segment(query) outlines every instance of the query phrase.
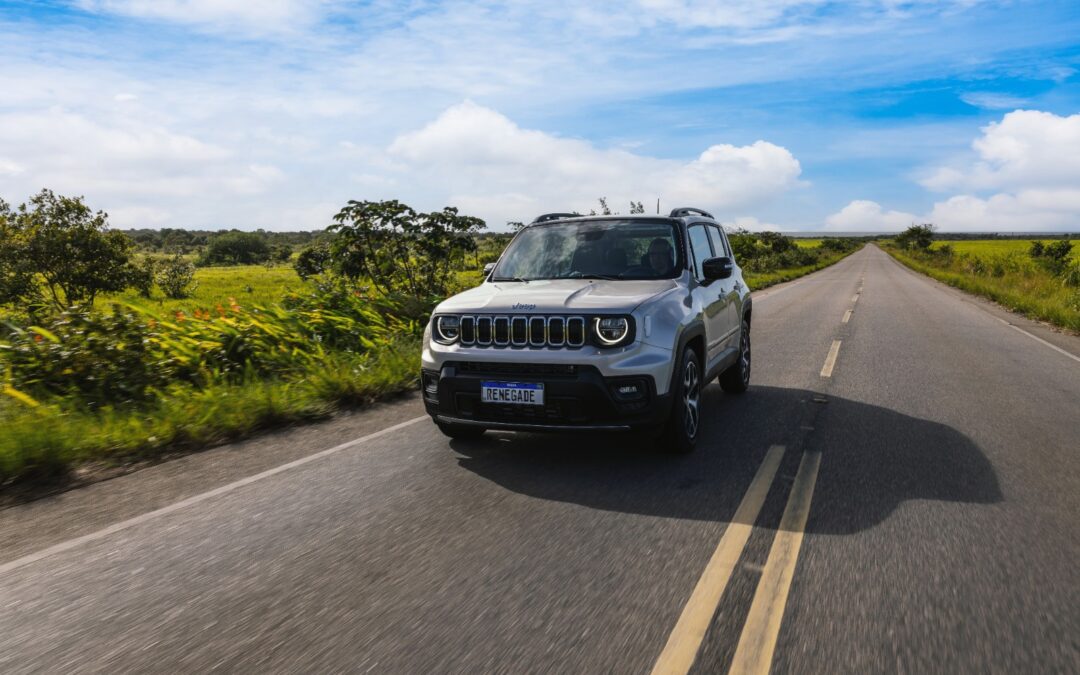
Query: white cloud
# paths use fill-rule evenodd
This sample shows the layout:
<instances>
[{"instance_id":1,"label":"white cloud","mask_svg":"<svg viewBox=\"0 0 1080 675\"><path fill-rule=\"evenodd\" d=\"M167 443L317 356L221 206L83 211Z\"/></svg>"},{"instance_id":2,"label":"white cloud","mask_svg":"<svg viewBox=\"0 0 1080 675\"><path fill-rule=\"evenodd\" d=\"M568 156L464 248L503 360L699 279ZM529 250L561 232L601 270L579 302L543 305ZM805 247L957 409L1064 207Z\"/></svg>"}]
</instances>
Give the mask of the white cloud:
<instances>
[{"instance_id":1,"label":"white cloud","mask_svg":"<svg viewBox=\"0 0 1080 675\"><path fill-rule=\"evenodd\" d=\"M914 223L922 221L913 214L894 210L886 211L877 202L866 200L854 200L838 212L827 217L824 230L838 232L887 232L902 231Z\"/></svg>"},{"instance_id":2,"label":"white cloud","mask_svg":"<svg viewBox=\"0 0 1080 675\"><path fill-rule=\"evenodd\" d=\"M1004 115L1001 121L986 126L971 145L976 157L971 161L936 168L921 183L931 190L963 192L935 204L927 218L947 231L973 231L1006 230L1012 231L1073 229L1080 227L1080 114L1065 116L1034 110L1018 110Z\"/></svg>"},{"instance_id":3,"label":"white cloud","mask_svg":"<svg viewBox=\"0 0 1080 675\"><path fill-rule=\"evenodd\" d=\"M1019 110L1006 114L1001 120L982 128L982 135L973 141L972 147L978 157L974 162L939 168L921 182L927 188L940 191L959 189L965 190L1014 189L1035 186L1067 186L1080 184L1080 114L1064 117L1046 112L1031 110Z\"/></svg>"},{"instance_id":4,"label":"white cloud","mask_svg":"<svg viewBox=\"0 0 1080 675\"><path fill-rule=\"evenodd\" d=\"M995 92L969 92L960 95L960 97L963 102L973 106L990 110L1013 110L1022 108L1028 103L1027 99Z\"/></svg>"},{"instance_id":5,"label":"white cloud","mask_svg":"<svg viewBox=\"0 0 1080 675\"><path fill-rule=\"evenodd\" d=\"M390 155L406 163L410 173L421 175L428 186L451 202L500 226L506 220L522 220L542 211L588 210L595 207L597 198L604 195L616 209L634 199L652 203L658 195L666 206L692 205L724 212L757 205L798 184L800 165L787 149L762 140L743 146L715 144L689 162L638 155L623 149L602 149L586 141L559 137L539 131L524 129L497 112L468 101L450 108L425 127L399 136L389 147Z\"/></svg>"},{"instance_id":6,"label":"white cloud","mask_svg":"<svg viewBox=\"0 0 1080 675\"><path fill-rule=\"evenodd\" d=\"M75 4L86 11L117 14L143 19L166 21L217 29L240 29L246 32L262 33L289 32L299 27L309 25L318 19L325 3L321 0L82 0L77 0Z\"/></svg>"}]
</instances>

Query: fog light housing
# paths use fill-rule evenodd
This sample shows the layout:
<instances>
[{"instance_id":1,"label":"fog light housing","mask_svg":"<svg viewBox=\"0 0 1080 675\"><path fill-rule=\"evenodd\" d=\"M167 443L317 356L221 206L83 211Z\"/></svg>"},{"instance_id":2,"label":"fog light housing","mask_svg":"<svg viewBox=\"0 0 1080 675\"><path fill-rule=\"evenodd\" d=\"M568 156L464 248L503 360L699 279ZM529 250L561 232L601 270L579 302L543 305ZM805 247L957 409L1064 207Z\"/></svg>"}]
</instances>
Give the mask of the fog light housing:
<instances>
[{"instance_id":1,"label":"fog light housing","mask_svg":"<svg viewBox=\"0 0 1080 675\"><path fill-rule=\"evenodd\" d=\"M433 372L423 371L421 380L422 386L423 396L427 401L438 402L439 375Z\"/></svg>"},{"instance_id":2,"label":"fog light housing","mask_svg":"<svg viewBox=\"0 0 1080 675\"><path fill-rule=\"evenodd\" d=\"M610 383L609 387L614 397L620 402L637 401L645 399L648 395L648 388L644 380L622 380L611 384Z\"/></svg>"}]
</instances>

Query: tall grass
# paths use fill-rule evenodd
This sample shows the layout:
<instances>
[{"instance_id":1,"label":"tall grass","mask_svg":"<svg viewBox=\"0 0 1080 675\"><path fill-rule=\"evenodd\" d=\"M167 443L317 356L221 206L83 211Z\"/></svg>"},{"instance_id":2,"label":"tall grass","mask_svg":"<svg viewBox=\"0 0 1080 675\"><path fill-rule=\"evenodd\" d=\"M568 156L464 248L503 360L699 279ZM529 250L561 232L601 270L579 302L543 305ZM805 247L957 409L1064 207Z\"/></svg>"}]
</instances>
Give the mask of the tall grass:
<instances>
[{"instance_id":1,"label":"tall grass","mask_svg":"<svg viewBox=\"0 0 1080 675\"><path fill-rule=\"evenodd\" d=\"M0 394L0 486L20 481L52 478L63 475L75 464L88 461L119 462L149 458L166 451L199 449L275 426L325 417L340 407L364 403L416 388L418 339L407 336L363 354L328 353L305 374L284 378L249 378L236 383L220 378L200 386L179 383L156 393L151 400L140 406L106 405L91 410L75 398L60 398L34 405Z\"/></svg>"}]
</instances>

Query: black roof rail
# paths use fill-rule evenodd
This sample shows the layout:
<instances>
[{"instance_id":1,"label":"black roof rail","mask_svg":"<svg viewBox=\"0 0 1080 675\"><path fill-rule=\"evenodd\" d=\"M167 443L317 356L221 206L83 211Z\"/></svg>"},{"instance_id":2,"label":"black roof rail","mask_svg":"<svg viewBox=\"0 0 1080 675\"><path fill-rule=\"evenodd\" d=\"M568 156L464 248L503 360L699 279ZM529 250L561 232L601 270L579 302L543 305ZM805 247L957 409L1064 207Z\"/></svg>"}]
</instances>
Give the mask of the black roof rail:
<instances>
[{"instance_id":1,"label":"black roof rail","mask_svg":"<svg viewBox=\"0 0 1080 675\"><path fill-rule=\"evenodd\" d=\"M714 219L713 215L710 213L700 209L692 207L682 207L673 209L668 216L673 218L680 217L697 214L706 217L710 219Z\"/></svg>"},{"instance_id":2,"label":"black roof rail","mask_svg":"<svg viewBox=\"0 0 1080 675\"><path fill-rule=\"evenodd\" d=\"M568 218L576 218L581 217L581 214L573 213L548 213L536 217L532 222L533 224L547 222L547 221L558 220Z\"/></svg>"}]
</instances>

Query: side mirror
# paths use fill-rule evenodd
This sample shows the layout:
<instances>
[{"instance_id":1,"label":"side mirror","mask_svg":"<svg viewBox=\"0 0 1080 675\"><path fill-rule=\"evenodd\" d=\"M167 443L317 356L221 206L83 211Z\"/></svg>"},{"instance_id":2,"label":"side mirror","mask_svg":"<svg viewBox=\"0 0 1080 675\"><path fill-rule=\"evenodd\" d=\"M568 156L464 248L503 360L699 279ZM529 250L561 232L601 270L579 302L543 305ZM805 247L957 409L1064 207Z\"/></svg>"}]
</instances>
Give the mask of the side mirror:
<instances>
[{"instance_id":1,"label":"side mirror","mask_svg":"<svg viewBox=\"0 0 1080 675\"><path fill-rule=\"evenodd\" d=\"M496 265L497 264L493 262L489 262L484 265L483 270L483 275L485 279L490 276Z\"/></svg>"},{"instance_id":2,"label":"side mirror","mask_svg":"<svg viewBox=\"0 0 1080 675\"><path fill-rule=\"evenodd\" d=\"M703 262L702 269L706 280L726 279L732 276L734 269L734 264L731 258L725 257L717 257L708 259Z\"/></svg>"}]
</instances>

